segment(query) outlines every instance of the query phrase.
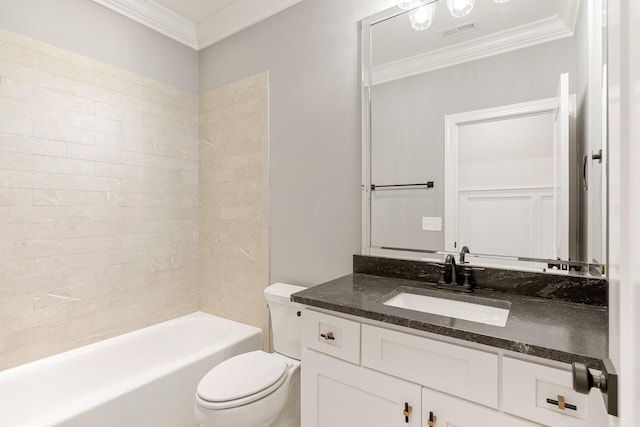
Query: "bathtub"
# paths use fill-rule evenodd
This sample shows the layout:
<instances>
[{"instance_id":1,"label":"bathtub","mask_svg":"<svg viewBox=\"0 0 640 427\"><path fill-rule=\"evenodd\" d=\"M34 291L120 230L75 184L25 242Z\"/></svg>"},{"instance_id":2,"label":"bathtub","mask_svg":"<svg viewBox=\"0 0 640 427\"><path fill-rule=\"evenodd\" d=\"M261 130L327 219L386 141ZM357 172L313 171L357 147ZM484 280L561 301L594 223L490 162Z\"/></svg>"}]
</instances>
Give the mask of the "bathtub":
<instances>
[{"instance_id":1,"label":"bathtub","mask_svg":"<svg viewBox=\"0 0 640 427\"><path fill-rule=\"evenodd\" d=\"M4 371L0 373L0 426L5 427L191 427L199 426L193 415L195 393L198 382L213 366L234 355L262 348L261 329L200 312L192 314Z\"/></svg>"}]
</instances>

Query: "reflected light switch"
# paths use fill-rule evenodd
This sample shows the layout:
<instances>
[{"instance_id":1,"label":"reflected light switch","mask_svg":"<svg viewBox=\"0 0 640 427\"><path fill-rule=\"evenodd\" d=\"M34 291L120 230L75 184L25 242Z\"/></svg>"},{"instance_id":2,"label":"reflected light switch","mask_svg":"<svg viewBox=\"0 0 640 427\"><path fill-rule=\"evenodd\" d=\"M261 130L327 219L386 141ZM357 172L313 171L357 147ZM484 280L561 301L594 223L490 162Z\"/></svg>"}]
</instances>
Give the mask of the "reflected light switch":
<instances>
[{"instance_id":1,"label":"reflected light switch","mask_svg":"<svg viewBox=\"0 0 640 427\"><path fill-rule=\"evenodd\" d=\"M442 231L442 218L440 217L422 217L422 230L425 231Z\"/></svg>"}]
</instances>

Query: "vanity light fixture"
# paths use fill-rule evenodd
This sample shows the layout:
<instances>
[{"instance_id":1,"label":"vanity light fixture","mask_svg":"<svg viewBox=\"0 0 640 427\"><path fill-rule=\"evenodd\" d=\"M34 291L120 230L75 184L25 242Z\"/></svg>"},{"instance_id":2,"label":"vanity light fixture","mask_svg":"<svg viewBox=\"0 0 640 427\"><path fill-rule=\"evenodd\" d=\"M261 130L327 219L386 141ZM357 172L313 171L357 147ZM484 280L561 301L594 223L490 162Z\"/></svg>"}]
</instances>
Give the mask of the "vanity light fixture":
<instances>
[{"instance_id":1,"label":"vanity light fixture","mask_svg":"<svg viewBox=\"0 0 640 427\"><path fill-rule=\"evenodd\" d=\"M494 0L495 3L502 4L509 2L511 0Z\"/></svg>"},{"instance_id":2,"label":"vanity light fixture","mask_svg":"<svg viewBox=\"0 0 640 427\"><path fill-rule=\"evenodd\" d=\"M453 17L463 17L468 15L472 10L475 4L475 0L446 0L447 5L450 13Z\"/></svg>"},{"instance_id":3,"label":"vanity light fixture","mask_svg":"<svg viewBox=\"0 0 640 427\"><path fill-rule=\"evenodd\" d=\"M413 10L409 13L409 17L410 23L413 29L420 31L424 30L430 27L432 23L434 14L435 13L436 3L431 3L433 4L426 5Z\"/></svg>"},{"instance_id":4,"label":"vanity light fixture","mask_svg":"<svg viewBox=\"0 0 640 427\"><path fill-rule=\"evenodd\" d=\"M430 0L399 0L398 3L398 7L403 10L411 10L427 4Z\"/></svg>"},{"instance_id":5,"label":"vanity light fixture","mask_svg":"<svg viewBox=\"0 0 640 427\"><path fill-rule=\"evenodd\" d=\"M435 12L437 2L432 0L398 0L398 8L409 11L408 15L412 28L418 31L425 30L431 26ZM463 17L469 15L475 6L475 0L445 0L450 14L454 17ZM505 3L510 0L493 0L498 3Z\"/></svg>"}]
</instances>

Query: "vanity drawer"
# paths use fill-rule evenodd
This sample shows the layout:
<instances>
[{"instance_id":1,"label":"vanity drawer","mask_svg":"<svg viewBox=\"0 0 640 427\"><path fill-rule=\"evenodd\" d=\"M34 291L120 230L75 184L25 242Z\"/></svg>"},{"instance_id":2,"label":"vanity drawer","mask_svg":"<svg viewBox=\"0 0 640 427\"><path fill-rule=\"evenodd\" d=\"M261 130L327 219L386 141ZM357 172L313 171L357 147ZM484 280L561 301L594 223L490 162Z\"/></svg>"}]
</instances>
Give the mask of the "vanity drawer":
<instances>
[{"instance_id":1,"label":"vanity drawer","mask_svg":"<svg viewBox=\"0 0 640 427\"><path fill-rule=\"evenodd\" d=\"M541 423L552 426L575 427L600 427L608 424L608 419L601 393L594 388L588 396L574 391L572 387L572 375L568 364L566 369L554 368L520 360L505 356L503 360L503 411ZM557 402L565 401L565 408L561 409Z\"/></svg>"},{"instance_id":2,"label":"vanity drawer","mask_svg":"<svg viewBox=\"0 0 640 427\"><path fill-rule=\"evenodd\" d=\"M360 323L306 309L303 313L302 320L303 318L302 346L308 348L342 359L355 364L360 364Z\"/></svg>"},{"instance_id":3,"label":"vanity drawer","mask_svg":"<svg viewBox=\"0 0 640 427\"><path fill-rule=\"evenodd\" d=\"M362 365L380 371L447 393L494 408L498 408L498 355L408 334L367 325L362 325Z\"/></svg>"},{"instance_id":4,"label":"vanity drawer","mask_svg":"<svg viewBox=\"0 0 640 427\"><path fill-rule=\"evenodd\" d=\"M440 427L540 427L540 424L535 423L492 409L442 393L423 387L422 390L422 412L423 426L427 426L427 421L431 418L435 421L434 426Z\"/></svg>"}]
</instances>

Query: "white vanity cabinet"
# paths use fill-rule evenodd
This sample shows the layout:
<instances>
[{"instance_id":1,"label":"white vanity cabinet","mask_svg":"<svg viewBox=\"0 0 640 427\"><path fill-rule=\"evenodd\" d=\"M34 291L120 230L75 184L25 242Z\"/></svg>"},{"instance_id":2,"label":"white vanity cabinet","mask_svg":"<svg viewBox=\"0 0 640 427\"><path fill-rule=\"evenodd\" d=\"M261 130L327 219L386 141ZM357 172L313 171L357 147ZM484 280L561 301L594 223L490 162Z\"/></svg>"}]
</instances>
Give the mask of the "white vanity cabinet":
<instances>
[{"instance_id":1,"label":"white vanity cabinet","mask_svg":"<svg viewBox=\"0 0 640 427\"><path fill-rule=\"evenodd\" d=\"M307 349L303 349L301 376L302 380L301 425L305 427L372 427L376 426L393 427L419 427L421 419L420 408L422 386L374 371Z\"/></svg>"},{"instance_id":2,"label":"white vanity cabinet","mask_svg":"<svg viewBox=\"0 0 640 427\"><path fill-rule=\"evenodd\" d=\"M607 424L607 416L602 397L594 389L588 397L572 391L569 365L523 356L488 347L456 340L402 332L361 322L353 316L349 319L305 308L303 316L301 407L301 427L390 427L399 426L470 427L487 426L500 427L552 426L565 427L601 427ZM429 424L430 413L433 417L433 424Z\"/></svg>"}]
</instances>

